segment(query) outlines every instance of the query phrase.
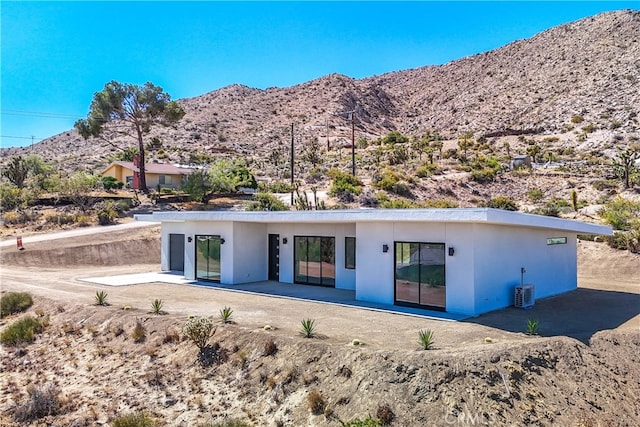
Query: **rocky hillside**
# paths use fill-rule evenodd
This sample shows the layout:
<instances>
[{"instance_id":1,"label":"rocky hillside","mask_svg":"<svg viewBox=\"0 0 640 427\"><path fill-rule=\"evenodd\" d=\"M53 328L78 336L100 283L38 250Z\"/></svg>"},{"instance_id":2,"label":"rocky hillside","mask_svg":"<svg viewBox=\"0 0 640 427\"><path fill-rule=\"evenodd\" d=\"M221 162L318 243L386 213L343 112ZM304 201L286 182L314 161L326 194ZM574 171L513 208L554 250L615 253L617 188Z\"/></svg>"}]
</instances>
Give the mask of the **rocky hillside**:
<instances>
[{"instance_id":1,"label":"rocky hillside","mask_svg":"<svg viewBox=\"0 0 640 427\"><path fill-rule=\"evenodd\" d=\"M160 138L163 149L151 155L160 161L187 162L190 152L223 153L250 158L263 158L276 147L289 143L291 122L296 125L296 140L305 141L315 137L335 148L351 142L350 125L346 112L356 110L356 137L376 138L394 130L410 135L419 135L434 129L451 138L468 131L498 139L504 135L554 136L557 145L583 151L609 148L618 141L638 137L640 123L637 115L640 108L640 11L624 10L599 15L550 29L529 39L516 41L496 50L468 57L440 66L430 66L370 77L358 80L335 74L287 88L255 89L240 85L233 85L193 98L180 100L187 113L181 123L171 128L154 128L150 136ZM110 145L97 140L84 141L71 130L43 141L34 147L34 151L70 170L80 165L96 170L106 165L106 156L114 151ZM20 149L9 149L2 152L3 156L15 154ZM122 146L130 145L132 141L115 141Z\"/></svg>"}]
</instances>

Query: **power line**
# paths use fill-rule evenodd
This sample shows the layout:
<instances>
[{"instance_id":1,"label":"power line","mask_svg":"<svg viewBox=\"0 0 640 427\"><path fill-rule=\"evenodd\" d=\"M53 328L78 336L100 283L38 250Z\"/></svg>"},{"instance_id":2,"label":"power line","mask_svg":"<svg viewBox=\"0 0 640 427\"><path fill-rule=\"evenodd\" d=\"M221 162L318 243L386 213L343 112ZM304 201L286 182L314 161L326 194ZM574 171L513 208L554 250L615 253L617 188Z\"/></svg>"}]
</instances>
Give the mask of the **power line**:
<instances>
[{"instance_id":1,"label":"power line","mask_svg":"<svg viewBox=\"0 0 640 427\"><path fill-rule=\"evenodd\" d=\"M38 138L31 136L27 137L23 136L14 136L0 135L0 138L20 139L38 140L42 140L44 138Z\"/></svg>"},{"instance_id":2,"label":"power line","mask_svg":"<svg viewBox=\"0 0 640 427\"><path fill-rule=\"evenodd\" d=\"M43 112L39 112L19 110L8 109L0 110L0 114L5 115L21 116L32 117L51 118L62 119L78 119L77 115L64 114L60 113Z\"/></svg>"}]
</instances>

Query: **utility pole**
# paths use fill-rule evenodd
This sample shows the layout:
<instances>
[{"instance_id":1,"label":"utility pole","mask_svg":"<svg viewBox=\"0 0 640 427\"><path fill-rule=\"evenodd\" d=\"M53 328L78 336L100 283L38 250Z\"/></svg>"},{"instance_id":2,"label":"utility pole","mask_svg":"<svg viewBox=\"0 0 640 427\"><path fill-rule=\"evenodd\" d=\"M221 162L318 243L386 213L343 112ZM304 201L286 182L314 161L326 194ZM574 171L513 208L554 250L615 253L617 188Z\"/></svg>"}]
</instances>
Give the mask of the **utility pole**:
<instances>
[{"instance_id":1,"label":"utility pole","mask_svg":"<svg viewBox=\"0 0 640 427\"><path fill-rule=\"evenodd\" d=\"M291 123L291 147L290 160L291 166L290 164L291 170L291 206L295 205L294 204L294 125L295 124Z\"/></svg>"},{"instance_id":2,"label":"utility pole","mask_svg":"<svg viewBox=\"0 0 640 427\"><path fill-rule=\"evenodd\" d=\"M35 135L34 137L32 134L31 139L31 144L30 149L31 153L33 151L33 147Z\"/></svg>"},{"instance_id":3,"label":"utility pole","mask_svg":"<svg viewBox=\"0 0 640 427\"><path fill-rule=\"evenodd\" d=\"M355 110L354 110L350 112L349 113L349 118L351 121L351 131L352 147L352 176L356 177L355 156L355 126L354 122L355 116Z\"/></svg>"}]
</instances>

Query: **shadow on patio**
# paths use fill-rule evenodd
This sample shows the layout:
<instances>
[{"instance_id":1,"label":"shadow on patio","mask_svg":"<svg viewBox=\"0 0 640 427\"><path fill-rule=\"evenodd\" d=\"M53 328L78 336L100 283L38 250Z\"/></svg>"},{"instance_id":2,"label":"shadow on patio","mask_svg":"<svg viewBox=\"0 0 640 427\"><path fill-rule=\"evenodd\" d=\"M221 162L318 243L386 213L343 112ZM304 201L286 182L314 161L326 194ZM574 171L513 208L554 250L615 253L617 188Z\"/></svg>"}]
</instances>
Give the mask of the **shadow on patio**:
<instances>
[{"instance_id":1,"label":"shadow on patio","mask_svg":"<svg viewBox=\"0 0 640 427\"><path fill-rule=\"evenodd\" d=\"M579 288L573 292L536 301L535 306L526 310L512 307L486 314L466 321L513 332L526 332L527 319L535 319L539 321L539 328L541 336L568 336L579 340L586 344L595 333L602 330L614 329L640 315L640 294L584 288Z\"/></svg>"}]
</instances>

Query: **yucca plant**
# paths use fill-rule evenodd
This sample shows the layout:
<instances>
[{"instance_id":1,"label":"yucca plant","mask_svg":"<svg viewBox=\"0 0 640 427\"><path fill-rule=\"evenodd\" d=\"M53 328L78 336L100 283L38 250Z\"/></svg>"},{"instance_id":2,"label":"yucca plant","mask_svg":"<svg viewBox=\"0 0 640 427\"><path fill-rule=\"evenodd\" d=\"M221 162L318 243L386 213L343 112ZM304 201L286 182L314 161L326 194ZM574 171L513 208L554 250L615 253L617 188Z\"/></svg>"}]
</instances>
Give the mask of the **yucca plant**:
<instances>
[{"instance_id":1,"label":"yucca plant","mask_svg":"<svg viewBox=\"0 0 640 427\"><path fill-rule=\"evenodd\" d=\"M162 309L163 307L163 301L160 299L155 299L152 303L151 307L152 309L152 313L156 315L159 315L163 313Z\"/></svg>"},{"instance_id":2,"label":"yucca plant","mask_svg":"<svg viewBox=\"0 0 640 427\"><path fill-rule=\"evenodd\" d=\"M316 334L316 325L315 320L311 319L303 319L301 322L301 328L300 332L303 337L308 338L313 338Z\"/></svg>"},{"instance_id":3,"label":"yucca plant","mask_svg":"<svg viewBox=\"0 0 640 427\"><path fill-rule=\"evenodd\" d=\"M96 304L100 306L104 306L108 305L106 301L108 294L107 292L103 291L97 291L95 296Z\"/></svg>"},{"instance_id":4,"label":"yucca plant","mask_svg":"<svg viewBox=\"0 0 640 427\"><path fill-rule=\"evenodd\" d=\"M536 319L528 319L527 322L527 334L530 335L538 335L539 333L539 321Z\"/></svg>"},{"instance_id":5,"label":"yucca plant","mask_svg":"<svg viewBox=\"0 0 640 427\"><path fill-rule=\"evenodd\" d=\"M232 323L232 318L233 310L229 307L225 306L224 308L220 310L219 315L219 322L224 324L231 323Z\"/></svg>"},{"instance_id":6,"label":"yucca plant","mask_svg":"<svg viewBox=\"0 0 640 427\"><path fill-rule=\"evenodd\" d=\"M435 341L434 338L434 332L429 329L425 330L420 330L419 333L419 341L421 346L424 350L428 350L431 349Z\"/></svg>"}]
</instances>

